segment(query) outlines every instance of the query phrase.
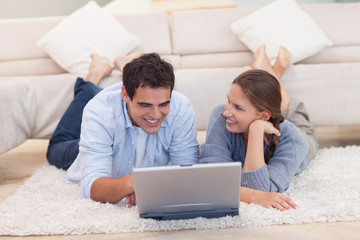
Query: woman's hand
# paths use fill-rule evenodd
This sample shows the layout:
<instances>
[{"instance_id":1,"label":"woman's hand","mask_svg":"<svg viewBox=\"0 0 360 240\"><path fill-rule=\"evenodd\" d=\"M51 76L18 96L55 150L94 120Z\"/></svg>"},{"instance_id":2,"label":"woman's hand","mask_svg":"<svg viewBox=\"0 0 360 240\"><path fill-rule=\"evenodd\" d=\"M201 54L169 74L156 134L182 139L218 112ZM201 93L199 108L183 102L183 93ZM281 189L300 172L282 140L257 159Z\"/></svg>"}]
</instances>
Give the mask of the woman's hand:
<instances>
[{"instance_id":1,"label":"woman's hand","mask_svg":"<svg viewBox=\"0 0 360 240\"><path fill-rule=\"evenodd\" d=\"M281 211L292 209L296 209L296 205L290 198L283 194L279 193L267 192L263 192L259 191L259 193L255 194L258 196L254 199L254 203L262 206L268 208L275 208Z\"/></svg>"},{"instance_id":2,"label":"woman's hand","mask_svg":"<svg viewBox=\"0 0 360 240\"><path fill-rule=\"evenodd\" d=\"M270 136L273 134L277 136L280 136L280 134L279 130L275 128L271 122L259 119L260 120L256 120L251 123L249 128L249 132L254 130L255 129L259 131L263 132L264 136L264 142L268 145L270 145Z\"/></svg>"},{"instance_id":3,"label":"woman's hand","mask_svg":"<svg viewBox=\"0 0 360 240\"><path fill-rule=\"evenodd\" d=\"M295 203L288 197L285 195L280 193L266 192L261 191L244 187L241 187L241 192L240 197L242 202L243 201L249 203L253 203L259 205L260 205L266 208L275 208L281 211L292 209L294 209L297 207Z\"/></svg>"},{"instance_id":4,"label":"woman's hand","mask_svg":"<svg viewBox=\"0 0 360 240\"><path fill-rule=\"evenodd\" d=\"M243 168L244 172L255 170L262 167L266 164L264 157L264 148L263 150L264 141L268 146L270 143L270 137L269 139L270 134L274 134L278 136L280 135L280 132L274 127L272 123L264 120L259 119L254 121L250 124L248 133L247 138L243 136L244 141L246 148L246 153L245 162Z\"/></svg>"},{"instance_id":5,"label":"woman's hand","mask_svg":"<svg viewBox=\"0 0 360 240\"><path fill-rule=\"evenodd\" d=\"M252 129L257 129L261 130L264 134L273 134L277 136L280 136L280 134L279 130L275 128L271 122L260 119L257 119L252 122L249 127L249 131L254 130Z\"/></svg>"}]
</instances>

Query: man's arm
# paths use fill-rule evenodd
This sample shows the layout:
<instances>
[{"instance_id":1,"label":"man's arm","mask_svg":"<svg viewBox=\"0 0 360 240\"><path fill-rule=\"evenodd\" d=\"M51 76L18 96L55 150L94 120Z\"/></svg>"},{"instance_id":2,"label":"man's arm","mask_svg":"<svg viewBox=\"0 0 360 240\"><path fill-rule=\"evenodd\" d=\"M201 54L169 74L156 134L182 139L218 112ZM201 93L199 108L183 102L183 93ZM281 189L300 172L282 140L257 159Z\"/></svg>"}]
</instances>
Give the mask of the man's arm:
<instances>
[{"instance_id":1,"label":"man's arm","mask_svg":"<svg viewBox=\"0 0 360 240\"><path fill-rule=\"evenodd\" d=\"M195 113L193 108L190 102L186 97L181 94L177 92L173 92L172 99L172 103L171 108L176 108L171 110L173 113L176 112L176 115L170 116L175 120L171 122L173 129L170 147L169 150L169 156L171 161L173 165L182 164L192 164L198 162L199 152L199 148L196 136L197 136L197 133L195 121Z\"/></svg>"},{"instance_id":2,"label":"man's arm","mask_svg":"<svg viewBox=\"0 0 360 240\"><path fill-rule=\"evenodd\" d=\"M125 130L124 121L113 121L112 115L112 109L106 108L109 107L100 100L95 102L90 102L84 109L79 147L79 163L81 174L81 190L83 198L90 198L96 201L103 202L116 202L128 195L134 192L131 173L129 170L129 162L119 158L115 162L114 157L115 151L123 151L124 147L121 141L114 142L115 134L117 139L125 139ZM114 175L115 170L120 168L121 165L123 168L121 174ZM129 153L123 153L128 157Z\"/></svg>"},{"instance_id":3,"label":"man's arm","mask_svg":"<svg viewBox=\"0 0 360 240\"><path fill-rule=\"evenodd\" d=\"M114 203L119 201L130 194L134 193L134 189L133 182L131 174L123 177L118 178L104 177L96 179L93 183L91 187L91 198L92 200L104 203L109 202Z\"/></svg>"}]
</instances>

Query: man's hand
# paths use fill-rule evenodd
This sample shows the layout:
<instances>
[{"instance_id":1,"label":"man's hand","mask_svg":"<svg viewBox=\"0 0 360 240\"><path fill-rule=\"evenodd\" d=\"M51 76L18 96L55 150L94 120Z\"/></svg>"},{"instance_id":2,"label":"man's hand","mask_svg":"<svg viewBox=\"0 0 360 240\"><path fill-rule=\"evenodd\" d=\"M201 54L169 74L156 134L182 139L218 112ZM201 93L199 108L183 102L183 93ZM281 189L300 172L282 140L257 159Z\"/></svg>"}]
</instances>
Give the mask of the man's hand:
<instances>
[{"instance_id":1,"label":"man's hand","mask_svg":"<svg viewBox=\"0 0 360 240\"><path fill-rule=\"evenodd\" d=\"M130 207L132 207L136 205L136 197L134 192L126 196L126 204Z\"/></svg>"}]
</instances>

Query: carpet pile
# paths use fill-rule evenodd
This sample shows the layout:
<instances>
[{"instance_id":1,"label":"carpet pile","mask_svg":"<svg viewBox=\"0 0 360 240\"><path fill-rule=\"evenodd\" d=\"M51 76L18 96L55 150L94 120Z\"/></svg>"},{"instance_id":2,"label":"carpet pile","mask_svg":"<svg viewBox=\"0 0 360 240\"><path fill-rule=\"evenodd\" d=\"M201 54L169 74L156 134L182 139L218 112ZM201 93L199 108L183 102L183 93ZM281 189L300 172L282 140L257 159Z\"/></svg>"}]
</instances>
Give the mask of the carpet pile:
<instances>
[{"instance_id":1,"label":"carpet pile","mask_svg":"<svg viewBox=\"0 0 360 240\"><path fill-rule=\"evenodd\" d=\"M268 209L252 204L240 203L240 216L211 219L200 218L184 220L158 221L140 219L136 207L127 208L124 201L114 204L102 204L86 199L82 199L80 195L80 186L76 184L67 184L63 183L66 177L65 172L47 164L36 170L34 174L20 187L16 193L3 202L0 206L0 235L15 235L19 236L34 235L109 233L178 230L187 229L239 228L244 227L267 226L281 224L303 224L321 222L352 221L360 221L360 146L346 146L348 147L328 148L321 149L304 172L294 178L289 189L285 192L299 207L295 209L282 212L274 209Z\"/></svg>"}]
</instances>

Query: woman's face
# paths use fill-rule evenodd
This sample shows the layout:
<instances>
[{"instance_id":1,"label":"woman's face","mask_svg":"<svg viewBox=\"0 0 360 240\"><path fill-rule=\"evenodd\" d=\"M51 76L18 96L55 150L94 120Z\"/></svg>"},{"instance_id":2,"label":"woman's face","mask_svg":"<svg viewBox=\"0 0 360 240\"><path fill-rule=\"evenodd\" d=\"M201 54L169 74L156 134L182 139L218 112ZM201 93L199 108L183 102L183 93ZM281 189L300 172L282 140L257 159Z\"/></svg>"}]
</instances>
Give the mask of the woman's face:
<instances>
[{"instance_id":1,"label":"woman's face","mask_svg":"<svg viewBox=\"0 0 360 240\"><path fill-rule=\"evenodd\" d=\"M243 92L241 87L237 84L232 84L232 85L227 96L228 100L225 106L225 110L223 114L227 119L226 122L226 126L227 130L233 133L247 133L250 125L254 120L261 119L262 112L257 111L255 107L251 103L248 99Z\"/></svg>"}]
</instances>

